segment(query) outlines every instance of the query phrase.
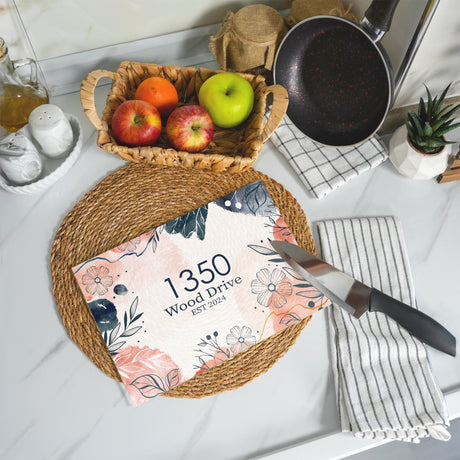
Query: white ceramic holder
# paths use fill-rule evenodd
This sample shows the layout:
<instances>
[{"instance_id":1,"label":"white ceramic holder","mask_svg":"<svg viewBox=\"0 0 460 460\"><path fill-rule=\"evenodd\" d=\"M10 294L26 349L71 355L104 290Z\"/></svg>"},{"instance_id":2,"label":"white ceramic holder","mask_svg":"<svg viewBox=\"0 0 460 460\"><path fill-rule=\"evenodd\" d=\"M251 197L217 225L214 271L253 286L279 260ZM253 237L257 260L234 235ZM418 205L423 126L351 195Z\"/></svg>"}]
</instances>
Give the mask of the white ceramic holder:
<instances>
[{"instance_id":1,"label":"white ceramic holder","mask_svg":"<svg viewBox=\"0 0 460 460\"><path fill-rule=\"evenodd\" d=\"M58 158L69 152L73 143L73 132L69 121L64 113L58 106L51 104L44 104L35 108L30 114L28 122L31 134L40 147L41 153L51 158Z\"/></svg>"},{"instance_id":2,"label":"white ceramic holder","mask_svg":"<svg viewBox=\"0 0 460 460\"><path fill-rule=\"evenodd\" d=\"M31 182L38 178L42 172L43 167L41 158L38 151L30 137L27 125L16 132L10 134L0 139L0 169L9 181L14 184L23 185Z\"/></svg>"},{"instance_id":3,"label":"white ceramic holder","mask_svg":"<svg viewBox=\"0 0 460 460\"><path fill-rule=\"evenodd\" d=\"M80 124L77 118L70 114L66 114L71 126L73 134L73 142L71 146L70 152L59 159L53 159L43 156L43 171L47 171L39 179L24 185L16 185L8 181L4 176L0 174L0 187L11 193L24 195L33 194L41 192L52 185L66 174L77 160L80 154L82 146L82 132Z\"/></svg>"}]
</instances>

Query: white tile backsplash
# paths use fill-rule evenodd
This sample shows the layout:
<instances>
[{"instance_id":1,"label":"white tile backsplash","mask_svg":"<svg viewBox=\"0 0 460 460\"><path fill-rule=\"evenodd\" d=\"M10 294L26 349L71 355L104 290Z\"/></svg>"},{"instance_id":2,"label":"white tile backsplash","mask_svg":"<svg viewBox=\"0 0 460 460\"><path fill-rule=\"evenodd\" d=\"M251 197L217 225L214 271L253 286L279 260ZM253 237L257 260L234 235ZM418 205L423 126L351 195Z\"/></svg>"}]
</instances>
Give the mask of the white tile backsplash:
<instances>
[{"instance_id":1,"label":"white tile backsplash","mask_svg":"<svg viewBox=\"0 0 460 460\"><path fill-rule=\"evenodd\" d=\"M14 0L30 36L39 59L45 59L67 54L170 33L210 24L221 22L228 10L235 11L244 6L258 2L254 0L224 1L202 0L191 2L187 0L163 1L155 0ZM263 2L277 9L286 8L286 0L270 0ZM7 9L12 8L13 0L0 0L0 5ZM0 21L0 30L4 29Z\"/></svg>"},{"instance_id":2,"label":"white tile backsplash","mask_svg":"<svg viewBox=\"0 0 460 460\"><path fill-rule=\"evenodd\" d=\"M14 60L24 57L33 57L33 50L24 31L21 19L11 0L0 0L0 36L4 39L8 46L9 51Z\"/></svg>"},{"instance_id":3,"label":"white tile backsplash","mask_svg":"<svg viewBox=\"0 0 460 460\"><path fill-rule=\"evenodd\" d=\"M84 51L158 36L209 24L219 24L228 10L236 11L247 4L257 3L257 0L218 2L211 0L202 0L195 2L180 0L169 2L154 0L98 0L15 0L0 0L0 35L7 41L12 58L16 58L33 55L27 36L38 59L47 60ZM460 94L460 14L458 8L458 0L442 0L439 5L394 105L403 105L415 102L426 93L423 84L428 85L434 94L439 93L450 81L454 82L449 95ZM400 0L391 29L382 41L396 70L400 63L414 30L425 7L427 0ZM354 11L360 18L369 4L370 0L354 0L353 5ZM289 8L290 4L287 0L272 0L263 2L278 9ZM15 2L20 13L27 35L15 10ZM193 49L187 52L193 55Z\"/></svg>"}]
</instances>

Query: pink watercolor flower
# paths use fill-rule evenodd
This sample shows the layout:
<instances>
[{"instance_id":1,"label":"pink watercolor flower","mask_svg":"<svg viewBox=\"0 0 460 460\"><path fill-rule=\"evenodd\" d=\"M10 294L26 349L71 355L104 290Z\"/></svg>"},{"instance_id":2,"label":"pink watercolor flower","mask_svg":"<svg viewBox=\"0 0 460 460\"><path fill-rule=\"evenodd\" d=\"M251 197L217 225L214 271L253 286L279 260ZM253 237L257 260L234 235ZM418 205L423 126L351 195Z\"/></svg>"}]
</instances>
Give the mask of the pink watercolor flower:
<instances>
[{"instance_id":1,"label":"pink watercolor flower","mask_svg":"<svg viewBox=\"0 0 460 460\"><path fill-rule=\"evenodd\" d=\"M133 239L116 247L116 249L120 252L131 252L135 251L136 247L141 243L141 237L137 237Z\"/></svg>"},{"instance_id":2,"label":"pink watercolor flower","mask_svg":"<svg viewBox=\"0 0 460 460\"><path fill-rule=\"evenodd\" d=\"M93 266L89 267L86 272L82 277L82 283L85 287L86 292L91 295L97 294L102 295L106 293L108 289L113 283L113 276L108 275L109 271L107 267L101 265L100 267Z\"/></svg>"},{"instance_id":3,"label":"pink watercolor flower","mask_svg":"<svg viewBox=\"0 0 460 460\"><path fill-rule=\"evenodd\" d=\"M124 347L118 354L112 357L134 405L138 406L148 400L182 383L182 378L180 370L169 355L157 349L151 349L145 346L141 348L132 346Z\"/></svg>"},{"instance_id":4,"label":"pink watercolor flower","mask_svg":"<svg viewBox=\"0 0 460 460\"><path fill-rule=\"evenodd\" d=\"M275 240L282 241L286 241L295 244L297 244L294 236L291 232L284 219L281 215L276 221L273 230L273 236Z\"/></svg>"},{"instance_id":5,"label":"pink watercolor flower","mask_svg":"<svg viewBox=\"0 0 460 460\"><path fill-rule=\"evenodd\" d=\"M227 348L219 349L214 353L214 357L204 362L199 369L194 375L198 375L205 371L206 371L219 364L226 361L232 357L231 351Z\"/></svg>"},{"instance_id":6,"label":"pink watercolor flower","mask_svg":"<svg viewBox=\"0 0 460 460\"><path fill-rule=\"evenodd\" d=\"M271 273L268 269L264 268L255 274L257 278L251 282L251 292L257 295L257 300L260 305L279 308L286 304L287 300L286 298L292 294L292 287L284 272L275 268Z\"/></svg>"}]
</instances>

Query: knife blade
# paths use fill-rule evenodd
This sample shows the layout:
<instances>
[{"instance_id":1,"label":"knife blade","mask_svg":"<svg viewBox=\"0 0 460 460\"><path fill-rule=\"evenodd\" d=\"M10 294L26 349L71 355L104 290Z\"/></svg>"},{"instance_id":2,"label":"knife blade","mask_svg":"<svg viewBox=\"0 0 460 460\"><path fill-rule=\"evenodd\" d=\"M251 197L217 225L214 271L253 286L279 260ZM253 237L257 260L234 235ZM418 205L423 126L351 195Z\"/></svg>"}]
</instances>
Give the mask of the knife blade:
<instances>
[{"instance_id":1,"label":"knife blade","mask_svg":"<svg viewBox=\"0 0 460 460\"><path fill-rule=\"evenodd\" d=\"M428 315L393 298L372 287L368 286L296 245L285 241L270 241L271 245L280 256L300 275L313 286L325 295L335 304L343 308L357 319L366 312L381 312L392 318L410 333L428 345L452 356L456 356L456 338L444 327Z\"/></svg>"}]
</instances>

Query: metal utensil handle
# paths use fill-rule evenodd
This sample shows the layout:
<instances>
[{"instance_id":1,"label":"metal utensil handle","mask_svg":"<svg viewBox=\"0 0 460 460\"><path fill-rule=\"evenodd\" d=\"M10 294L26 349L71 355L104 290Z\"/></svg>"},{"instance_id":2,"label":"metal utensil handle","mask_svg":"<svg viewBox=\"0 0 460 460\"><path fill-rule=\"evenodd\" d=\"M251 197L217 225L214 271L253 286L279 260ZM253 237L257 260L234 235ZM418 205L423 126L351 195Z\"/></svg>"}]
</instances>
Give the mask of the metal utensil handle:
<instances>
[{"instance_id":1,"label":"metal utensil handle","mask_svg":"<svg viewBox=\"0 0 460 460\"><path fill-rule=\"evenodd\" d=\"M385 33L390 29L392 20L393 18L394 12L400 0L373 0L371 4L364 14L364 16L367 20L374 28L379 30Z\"/></svg>"}]
</instances>

